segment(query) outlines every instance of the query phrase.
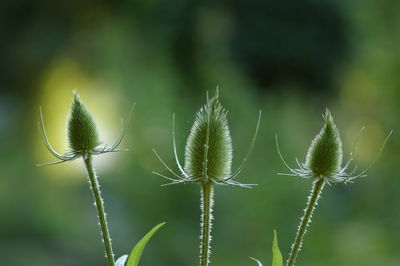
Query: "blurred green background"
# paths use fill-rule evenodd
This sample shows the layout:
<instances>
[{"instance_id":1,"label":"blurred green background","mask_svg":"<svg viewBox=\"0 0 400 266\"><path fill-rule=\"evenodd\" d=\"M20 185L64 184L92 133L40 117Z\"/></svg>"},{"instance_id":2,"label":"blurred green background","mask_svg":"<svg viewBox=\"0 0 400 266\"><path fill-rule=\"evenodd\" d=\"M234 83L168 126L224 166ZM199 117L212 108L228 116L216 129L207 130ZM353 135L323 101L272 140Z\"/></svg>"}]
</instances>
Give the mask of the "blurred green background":
<instances>
[{"instance_id":1,"label":"blurred green background","mask_svg":"<svg viewBox=\"0 0 400 266\"><path fill-rule=\"evenodd\" d=\"M55 166L35 167L36 163L54 161L42 144L37 128L40 105L43 109L50 142L61 152L67 151L65 127L73 89L77 89L95 117L104 143L111 143L118 133L120 117L126 115L132 103L137 103L129 129L122 146L130 149L129 153L111 154L96 157L116 256L128 253L139 238L158 222L166 221L167 225L158 232L145 251L141 265L196 265L198 260L199 216L199 188L194 185L160 186L165 181L150 172L154 170L166 173L150 150L155 147L169 164L173 165L171 125L172 114L176 113L178 149L182 158L185 141L197 110L205 101L206 90L212 93L219 85L222 104L228 109L234 148L234 167L238 166L250 143L260 108L263 112L261 127L256 147L238 181L260 184L253 189L217 187L216 198L212 265L223 266L255 265L247 257L254 256L270 266L272 233L277 228L281 250L286 258L311 185L310 181L276 175L286 170L276 152L274 136L279 133L282 152L293 166L297 157L303 161L309 143L322 125L322 114L327 107L331 110L342 134L347 155L360 128L366 126L355 157L360 168L366 167L374 158L387 133L393 128L394 133L381 158L369 172L369 176L352 184L327 186L298 260L298 265L316 266L345 265L359 266L399 266L400 180L398 174L400 79L400 15L400 2L388 0L341 1L315 0L258 1L254 0L212 1L93 1L5 0L0 3L0 170L0 264L14 266L70 266L105 265L96 216L82 163L78 161Z\"/></svg>"}]
</instances>

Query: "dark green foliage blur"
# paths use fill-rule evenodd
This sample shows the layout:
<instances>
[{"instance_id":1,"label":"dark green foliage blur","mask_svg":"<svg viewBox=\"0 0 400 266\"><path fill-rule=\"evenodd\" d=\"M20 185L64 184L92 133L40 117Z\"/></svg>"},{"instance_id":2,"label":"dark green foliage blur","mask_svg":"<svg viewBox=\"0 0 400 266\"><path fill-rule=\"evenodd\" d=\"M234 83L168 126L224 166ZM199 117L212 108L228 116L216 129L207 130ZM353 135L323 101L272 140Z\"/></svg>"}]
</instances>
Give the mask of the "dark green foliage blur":
<instances>
[{"instance_id":1,"label":"dark green foliage blur","mask_svg":"<svg viewBox=\"0 0 400 266\"><path fill-rule=\"evenodd\" d=\"M303 162L310 141L319 131L323 112L329 108L341 133L346 157L360 128L366 126L355 155L356 163L362 168L372 162L389 129L395 130L381 158L365 177L354 184L327 186L313 218L313 224L305 238L304 247L298 259L298 265L317 266L349 265L354 266L399 266L400 179L397 166L399 159L400 54L398 50L400 39L400 2L388 0L342 1L247 1L243 0L225 1L52 1L4 0L0 5L0 265L23 266L71 266L106 265L94 207L82 162L78 160L61 165L36 168L36 164L51 161L38 133L39 106L42 106L50 140L59 152L68 150L66 125L73 89L77 88L97 124L101 141L111 144L119 132L120 117L126 115L133 102L137 103L130 126L121 148L130 148L129 152L97 156L94 160L100 179L116 256L129 253L136 242L155 225L164 221L168 222L150 241L142 257L142 265L197 265L200 214L199 186L189 185L161 187L165 180L151 174L152 170L167 174L150 149L156 148L169 165L173 165L171 114L176 113L176 133L179 156L183 158L184 146L197 110L206 102L206 90L212 94L219 85L221 103L226 108L233 142L233 170L238 166L250 143L260 108L263 114L257 143L246 167L237 178L238 182L260 184L254 188L217 187L211 265L222 266L256 265L248 257L255 257L270 265L273 229L277 230L282 254L286 258L312 182L275 174L286 170L275 149L275 133L279 134L281 151L293 167L296 157Z\"/></svg>"}]
</instances>

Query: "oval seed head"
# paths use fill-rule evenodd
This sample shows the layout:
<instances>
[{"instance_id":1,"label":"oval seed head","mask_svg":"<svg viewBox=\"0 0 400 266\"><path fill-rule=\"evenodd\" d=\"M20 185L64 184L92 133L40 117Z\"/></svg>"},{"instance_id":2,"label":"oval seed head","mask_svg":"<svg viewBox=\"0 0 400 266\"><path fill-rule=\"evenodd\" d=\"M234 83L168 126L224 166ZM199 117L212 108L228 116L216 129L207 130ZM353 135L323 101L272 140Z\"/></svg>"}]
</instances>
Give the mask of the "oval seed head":
<instances>
[{"instance_id":1,"label":"oval seed head","mask_svg":"<svg viewBox=\"0 0 400 266\"><path fill-rule=\"evenodd\" d=\"M340 171L341 166L343 157L342 144L340 137L339 132L333 120L331 113L327 109L324 117L325 123L323 127L313 140L307 153L305 165L312 173L314 177L331 177Z\"/></svg>"},{"instance_id":2,"label":"oval seed head","mask_svg":"<svg viewBox=\"0 0 400 266\"><path fill-rule=\"evenodd\" d=\"M91 115L82 101L76 91L73 91L74 99L71 108L71 112L68 121L68 134L69 146L73 152L82 154L86 152L90 151L96 148L100 143L95 123Z\"/></svg>"},{"instance_id":3,"label":"oval seed head","mask_svg":"<svg viewBox=\"0 0 400 266\"><path fill-rule=\"evenodd\" d=\"M221 105L218 98L218 89L216 95L211 99L199 110L197 114L186 144L185 151L185 171L191 178L198 178L206 183L209 179L220 180L230 175L231 171L232 157L232 142L228 125L227 116L227 111Z\"/></svg>"}]
</instances>

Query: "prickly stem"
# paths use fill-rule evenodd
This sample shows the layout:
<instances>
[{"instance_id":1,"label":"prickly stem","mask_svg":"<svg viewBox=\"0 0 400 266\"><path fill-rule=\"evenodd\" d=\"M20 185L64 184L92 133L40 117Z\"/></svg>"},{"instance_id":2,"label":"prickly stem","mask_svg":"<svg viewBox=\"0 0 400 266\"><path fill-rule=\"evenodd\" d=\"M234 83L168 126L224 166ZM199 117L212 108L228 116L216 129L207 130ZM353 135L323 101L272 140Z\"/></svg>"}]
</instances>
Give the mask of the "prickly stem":
<instances>
[{"instance_id":1,"label":"prickly stem","mask_svg":"<svg viewBox=\"0 0 400 266\"><path fill-rule=\"evenodd\" d=\"M200 238L201 242L200 247L200 266L206 266L210 263L211 245L211 240L212 222L213 218L212 214L214 191L214 184L211 182L202 183L201 190L201 233Z\"/></svg>"},{"instance_id":2,"label":"prickly stem","mask_svg":"<svg viewBox=\"0 0 400 266\"><path fill-rule=\"evenodd\" d=\"M114 254L113 253L111 239L108 228L107 224L106 215L99 185L98 181L92 161L92 155L88 155L84 161L87 169L90 186L95 202L95 206L97 211L101 233L105 249L105 252L108 263L109 266L115 266Z\"/></svg>"},{"instance_id":3,"label":"prickly stem","mask_svg":"<svg viewBox=\"0 0 400 266\"><path fill-rule=\"evenodd\" d=\"M287 266L292 266L294 265L299 252L300 252L303 241L307 228L311 222L311 220L314 210L316 207L321 194L325 184L325 179L321 178L314 183L310 196L309 196L307 205L304 211L304 215L302 216L300 224L293 244L291 250L288 261L287 262Z\"/></svg>"}]
</instances>

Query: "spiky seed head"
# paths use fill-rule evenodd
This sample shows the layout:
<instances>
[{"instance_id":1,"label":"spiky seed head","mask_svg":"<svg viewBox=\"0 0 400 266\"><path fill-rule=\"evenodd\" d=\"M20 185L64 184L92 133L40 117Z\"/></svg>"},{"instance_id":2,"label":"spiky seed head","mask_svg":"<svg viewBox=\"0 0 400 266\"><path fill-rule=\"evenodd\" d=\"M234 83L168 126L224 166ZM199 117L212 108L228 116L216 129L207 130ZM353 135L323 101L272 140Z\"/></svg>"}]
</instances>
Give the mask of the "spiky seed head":
<instances>
[{"instance_id":1,"label":"spiky seed head","mask_svg":"<svg viewBox=\"0 0 400 266\"><path fill-rule=\"evenodd\" d=\"M325 122L323 127L320 132L316 135L311 144L307 153L305 164L306 168L310 169L314 177L326 177L328 178L333 176L340 171L341 166L343 157L342 144L340 137L339 132L334 122L331 114L327 108L325 115L323 117Z\"/></svg>"},{"instance_id":2,"label":"spiky seed head","mask_svg":"<svg viewBox=\"0 0 400 266\"><path fill-rule=\"evenodd\" d=\"M210 179L217 180L221 180L230 175L231 171L232 157L232 142L228 125L227 112L221 105L219 101L218 90L213 98L209 99L205 105L197 112L195 120L188 138L185 149L185 162L184 167L187 174L194 178L199 178L202 182L206 182Z\"/></svg>"},{"instance_id":3,"label":"spiky seed head","mask_svg":"<svg viewBox=\"0 0 400 266\"><path fill-rule=\"evenodd\" d=\"M100 143L96 126L94 121L91 115L82 101L76 91L73 91L74 98L72 103L71 110L68 121L68 134L69 146L73 152L83 154L87 152L95 149Z\"/></svg>"}]
</instances>

